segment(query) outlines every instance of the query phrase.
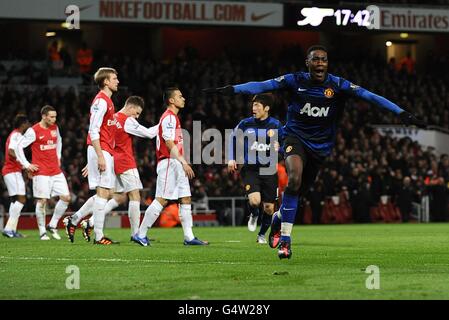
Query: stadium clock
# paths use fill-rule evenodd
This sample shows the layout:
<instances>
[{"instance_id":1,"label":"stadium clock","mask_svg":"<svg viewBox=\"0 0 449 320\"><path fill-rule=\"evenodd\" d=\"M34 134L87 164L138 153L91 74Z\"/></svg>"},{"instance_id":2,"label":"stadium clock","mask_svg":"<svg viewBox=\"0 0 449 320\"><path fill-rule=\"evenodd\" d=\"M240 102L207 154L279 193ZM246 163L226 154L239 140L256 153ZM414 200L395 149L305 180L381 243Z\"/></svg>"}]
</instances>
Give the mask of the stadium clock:
<instances>
[{"instance_id":1,"label":"stadium clock","mask_svg":"<svg viewBox=\"0 0 449 320\"><path fill-rule=\"evenodd\" d=\"M301 17L297 18L296 22L297 26L307 26L318 27L322 25L326 17L328 17L327 26L332 18L332 25L337 26L349 26L351 25L359 27L364 27L370 29L379 29L377 21L378 21L379 9L377 6L369 6L366 8L355 9L343 8L329 8L309 7L305 7L300 10Z\"/></svg>"}]
</instances>

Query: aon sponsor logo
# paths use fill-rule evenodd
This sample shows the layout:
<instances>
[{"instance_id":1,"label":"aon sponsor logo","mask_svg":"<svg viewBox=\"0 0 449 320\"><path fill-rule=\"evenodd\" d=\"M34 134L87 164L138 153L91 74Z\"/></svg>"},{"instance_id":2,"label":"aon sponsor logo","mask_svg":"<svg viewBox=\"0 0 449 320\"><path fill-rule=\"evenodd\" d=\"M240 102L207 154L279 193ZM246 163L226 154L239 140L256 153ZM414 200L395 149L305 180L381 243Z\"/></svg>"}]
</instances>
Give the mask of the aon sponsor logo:
<instances>
[{"instance_id":1,"label":"aon sponsor logo","mask_svg":"<svg viewBox=\"0 0 449 320\"><path fill-rule=\"evenodd\" d=\"M256 140L251 146L250 150L252 151L255 150L260 152L269 151L270 149L270 145L261 143L258 143Z\"/></svg>"},{"instance_id":2,"label":"aon sponsor logo","mask_svg":"<svg viewBox=\"0 0 449 320\"><path fill-rule=\"evenodd\" d=\"M308 116L313 117L327 117L329 110L330 107L321 107L311 106L311 104L310 103L306 103L300 111L300 114L302 114L306 113Z\"/></svg>"}]
</instances>

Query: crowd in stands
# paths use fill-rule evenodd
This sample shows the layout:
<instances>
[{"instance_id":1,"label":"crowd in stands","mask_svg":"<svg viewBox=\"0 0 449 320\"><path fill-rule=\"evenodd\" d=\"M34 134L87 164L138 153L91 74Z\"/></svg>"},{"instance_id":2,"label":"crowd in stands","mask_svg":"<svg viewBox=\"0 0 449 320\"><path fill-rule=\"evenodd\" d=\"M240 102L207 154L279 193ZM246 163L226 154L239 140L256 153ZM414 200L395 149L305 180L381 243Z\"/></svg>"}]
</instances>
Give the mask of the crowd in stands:
<instances>
[{"instance_id":1,"label":"crowd in stands","mask_svg":"<svg viewBox=\"0 0 449 320\"><path fill-rule=\"evenodd\" d=\"M381 136L367 124L400 124L399 119L392 114L359 100L349 100L341 120L334 151L327 161L314 187L302 202L312 208L314 222L319 224L322 205L327 198L339 194L351 204L354 222L367 222L371 220L369 210L385 194L401 209L402 220L409 221L411 213L410 202L419 202L424 194L432 197L431 220L448 221L449 155L436 156L433 150L423 150L417 143L407 139L397 140L387 136ZM234 128L241 119L251 115L249 97L241 95L232 97L206 96L201 93L202 88L274 78L279 75L304 69L304 53L299 46L287 47L276 56L261 52L244 55L235 55L225 50L221 56L210 59L201 59L194 48L186 48L171 61L155 59L144 53L133 56L111 56L95 52L90 72L100 66L112 66L118 70L121 89L112 97L118 111L128 95L139 94L145 99L146 107L139 121L146 126L155 125L163 111L161 92L164 87L178 85L187 99L186 108L180 115L182 127L192 132L194 121L201 121L202 130L215 128L221 131ZM1 141L0 160L3 164L5 140L11 130L12 120L17 113L26 113L33 124L40 120L39 109L46 104L54 106L58 113L58 122L63 138L62 166L67 176L73 200L68 211L78 209L90 195L86 179L81 177L81 169L86 163L86 136L88 128L90 103L98 89L93 84L80 90L75 87L49 87L45 85L49 75L48 64L41 65L25 58L19 63L21 70L12 63L0 63L0 133ZM447 55L429 55L429 72L418 73L405 67L391 66L377 56L348 56L330 53L330 71L391 100L432 125L449 129L449 107ZM225 164L211 165L193 165L196 177L191 184L194 201L215 196L242 196L244 192L238 175L229 175ZM135 150L146 197L150 198L154 196L156 164L154 141L136 139ZM284 122L289 94L278 91L272 115ZM0 184L1 199L4 208L10 207L6 189L2 180ZM23 211L34 211L30 182L28 188L29 201ZM218 211L224 208L210 204Z\"/></svg>"}]
</instances>

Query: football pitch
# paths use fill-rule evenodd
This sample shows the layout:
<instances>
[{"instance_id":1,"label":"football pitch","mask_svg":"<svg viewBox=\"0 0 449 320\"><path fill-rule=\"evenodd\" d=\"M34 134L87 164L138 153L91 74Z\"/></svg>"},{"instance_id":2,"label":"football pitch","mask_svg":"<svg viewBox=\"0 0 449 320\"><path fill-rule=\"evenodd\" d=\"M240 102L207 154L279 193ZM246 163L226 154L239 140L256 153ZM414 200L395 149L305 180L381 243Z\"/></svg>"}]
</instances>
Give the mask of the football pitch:
<instances>
[{"instance_id":1,"label":"football pitch","mask_svg":"<svg viewBox=\"0 0 449 320\"><path fill-rule=\"evenodd\" d=\"M142 247L129 241L129 229L108 229L105 234L122 243L114 246L95 246L83 240L80 230L76 233L75 243L71 244L60 229L63 240L39 241L36 231L25 231L26 239L0 239L0 299L129 299L204 300L213 299L236 300L269 299L281 300L314 299L449 299L449 224L372 224L368 225L349 225L295 226L293 233L292 260L279 260L275 250L255 242L256 234L250 232L244 227L210 227L194 228L196 235L211 242L210 246L183 246L182 241L182 230L178 228L168 229L156 228L148 235L154 239L151 247ZM78 276L79 269L79 289L68 289L66 283L72 288Z\"/></svg>"}]
</instances>

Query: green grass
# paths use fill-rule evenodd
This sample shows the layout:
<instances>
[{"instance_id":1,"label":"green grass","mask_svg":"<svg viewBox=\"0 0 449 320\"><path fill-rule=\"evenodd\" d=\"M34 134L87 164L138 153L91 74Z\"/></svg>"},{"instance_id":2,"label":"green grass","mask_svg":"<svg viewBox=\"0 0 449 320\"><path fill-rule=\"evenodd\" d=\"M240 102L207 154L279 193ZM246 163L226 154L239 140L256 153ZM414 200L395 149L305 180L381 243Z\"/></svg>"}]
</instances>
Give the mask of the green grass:
<instances>
[{"instance_id":1,"label":"green grass","mask_svg":"<svg viewBox=\"0 0 449 320\"><path fill-rule=\"evenodd\" d=\"M113 239L123 241L119 246L96 246L84 242L78 229L75 244L70 244L65 237L60 241L39 241L36 231L26 231L27 239L0 239L0 299L224 299L228 300L241 299L449 299L449 224L420 224L399 225L375 224L377 225L294 226L293 258L289 260L279 260L275 250L255 243L256 233L251 233L244 228L195 228L196 235L212 242L209 247L186 247L182 245L182 232L181 228L152 230L150 236L156 239L151 247L144 248L129 242L129 230L121 229L106 230ZM377 265L380 270L380 290L368 290L364 285L369 274L364 271L368 265ZM70 265L77 265L80 270L80 290L68 290L65 285L67 276L66 267Z\"/></svg>"}]
</instances>

